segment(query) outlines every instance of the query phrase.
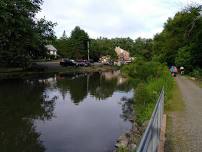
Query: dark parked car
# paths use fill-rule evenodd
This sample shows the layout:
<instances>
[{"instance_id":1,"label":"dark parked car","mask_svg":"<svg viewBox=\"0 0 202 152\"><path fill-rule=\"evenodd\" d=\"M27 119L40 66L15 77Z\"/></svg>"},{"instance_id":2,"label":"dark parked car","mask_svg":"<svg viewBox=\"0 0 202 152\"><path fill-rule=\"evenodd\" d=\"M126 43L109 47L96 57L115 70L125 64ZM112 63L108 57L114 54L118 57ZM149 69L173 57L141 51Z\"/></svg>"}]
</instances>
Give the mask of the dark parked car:
<instances>
[{"instance_id":1,"label":"dark parked car","mask_svg":"<svg viewBox=\"0 0 202 152\"><path fill-rule=\"evenodd\" d=\"M60 63L61 66L78 66L78 63L73 60L69 59L63 59Z\"/></svg>"},{"instance_id":2,"label":"dark parked car","mask_svg":"<svg viewBox=\"0 0 202 152\"><path fill-rule=\"evenodd\" d=\"M90 66L90 62L87 60L77 60L78 67L79 66Z\"/></svg>"}]
</instances>

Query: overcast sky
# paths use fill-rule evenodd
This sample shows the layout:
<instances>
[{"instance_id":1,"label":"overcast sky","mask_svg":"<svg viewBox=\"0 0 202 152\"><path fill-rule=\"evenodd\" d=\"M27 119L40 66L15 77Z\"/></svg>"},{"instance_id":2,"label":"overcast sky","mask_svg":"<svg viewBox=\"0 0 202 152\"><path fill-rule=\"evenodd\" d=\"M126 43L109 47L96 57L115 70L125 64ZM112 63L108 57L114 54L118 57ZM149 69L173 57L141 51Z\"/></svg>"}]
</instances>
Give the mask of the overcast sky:
<instances>
[{"instance_id":1,"label":"overcast sky","mask_svg":"<svg viewBox=\"0 0 202 152\"><path fill-rule=\"evenodd\" d=\"M152 38L154 34L162 31L163 25L169 17L173 17L175 13L183 8L187 5L191 3L197 3L202 4L202 0L44 0L41 11L37 16L37 18L41 18L45 16L46 19L57 23L55 30L57 36L60 37L65 29L67 35L69 36L71 31L75 26L79 26L87 32L91 38L104 37L112 38L113 37L130 37L134 39L138 37Z\"/></svg>"}]
</instances>

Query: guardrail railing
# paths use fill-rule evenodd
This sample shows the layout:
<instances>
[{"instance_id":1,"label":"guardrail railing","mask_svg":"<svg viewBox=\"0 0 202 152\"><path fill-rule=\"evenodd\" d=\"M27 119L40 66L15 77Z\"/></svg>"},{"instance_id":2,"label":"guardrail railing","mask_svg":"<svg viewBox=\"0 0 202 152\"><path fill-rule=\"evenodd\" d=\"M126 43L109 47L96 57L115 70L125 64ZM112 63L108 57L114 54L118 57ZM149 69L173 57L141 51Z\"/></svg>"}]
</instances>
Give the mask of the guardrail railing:
<instances>
[{"instance_id":1,"label":"guardrail railing","mask_svg":"<svg viewBox=\"0 0 202 152\"><path fill-rule=\"evenodd\" d=\"M160 141L160 134L162 121L163 117L164 109L164 88L163 88L158 99L154 110L152 116L146 129L144 133L140 143L138 147L137 152L157 152Z\"/></svg>"}]
</instances>

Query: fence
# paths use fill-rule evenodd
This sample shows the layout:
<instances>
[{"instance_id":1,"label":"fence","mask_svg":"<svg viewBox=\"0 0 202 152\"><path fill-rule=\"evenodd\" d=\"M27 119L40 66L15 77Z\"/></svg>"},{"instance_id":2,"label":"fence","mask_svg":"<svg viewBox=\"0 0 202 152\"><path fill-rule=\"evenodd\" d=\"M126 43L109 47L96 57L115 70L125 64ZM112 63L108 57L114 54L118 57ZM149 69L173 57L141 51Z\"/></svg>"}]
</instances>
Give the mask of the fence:
<instances>
[{"instance_id":1,"label":"fence","mask_svg":"<svg viewBox=\"0 0 202 152\"><path fill-rule=\"evenodd\" d=\"M160 137L161 125L163 117L164 107L164 90L163 88L159 97L154 110L152 116L146 129L144 133L139 146L137 150L137 152L157 152L160 141Z\"/></svg>"}]
</instances>

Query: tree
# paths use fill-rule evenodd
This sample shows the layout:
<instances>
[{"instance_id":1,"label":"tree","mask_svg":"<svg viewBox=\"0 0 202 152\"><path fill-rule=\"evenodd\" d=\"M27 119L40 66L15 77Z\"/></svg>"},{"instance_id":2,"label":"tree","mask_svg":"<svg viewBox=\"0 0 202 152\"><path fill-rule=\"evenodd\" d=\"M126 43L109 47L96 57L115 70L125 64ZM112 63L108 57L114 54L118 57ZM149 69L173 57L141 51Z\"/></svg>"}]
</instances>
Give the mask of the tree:
<instances>
[{"instance_id":1,"label":"tree","mask_svg":"<svg viewBox=\"0 0 202 152\"><path fill-rule=\"evenodd\" d=\"M88 34L83 30L79 27L77 26L72 30L71 35L69 38L66 36L66 32L64 30L62 37L56 40L54 44L58 49L59 54L63 57L75 59L87 59L87 42L90 41Z\"/></svg>"},{"instance_id":2,"label":"tree","mask_svg":"<svg viewBox=\"0 0 202 152\"><path fill-rule=\"evenodd\" d=\"M0 60L0 66L19 66L23 67L28 65L29 58L35 57L42 54L38 52L45 51L45 50L43 45L53 38L54 33L52 28L55 24L45 21L45 18L38 21L35 19L35 15L40 9L40 5L42 4L42 0L14 0L10 1L6 0L1 0L0 3Z\"/></svg>"},{"instance_id":3,"label":"tree","mask_svg":"<svg viewBox=\"0 0 202 152\"><path fill-rule=\"evenodd\" d=\"M54 34L53 27L57 24L55 23L50 22L52 21L47 21L43 18L37 21L32 34L30 40L32 40L32 42L30 42L29 54L33 59L42 58L46 57L47 53L47 48L46 50L45 45L50 44L54 42L56 38Z\"/></svg>"},{"instance_id":4,"label":"tree","mask_svg":"<svg viewBox=\"0 0 202 152\"><path fill-rule=\"evenodd\" d=\"M87 42L89 41L89 37L87 33L78 26L77 25L71 33L70 39L69 39L71 47L72 57L76 59L80 59L82 58L87 59Z\"/></svg>"},{"instance_id":5,"label":"tree","mask_svg":"<svg viewBox=\"0 0 202 152\"><path fill-rule=\"evenodd\" d=\"M171 65L175 63L180 66L180 64L189 67L190 72L193 68L198 68L196 67L202 68L202 61L201 63L202 55L202 50L201 52L202 46L201 40L202 38L202 18L199 16L202 9L202 6L196 6L198 5L194 6L190 6L175 14L174 18L169 18L165 24L162 32L154 37L153 48L154 55L159 57L157 58L159 58L161 62L165 62L169 65Z\"/></svg>"},{"instance_id":6,"label":"tree","mask_svg":"<svg viewBox=\"0 0 202 152\"><path fill-rule=\"evenodd\" d=\"M134 41L132 39L128 38L111 38L113 39L103 38L101 37L97 39L92 39L91 41L90 50L90 54L91 58L95 60L96 61L102 56L106 55L110 55L114 60L117 57L115 51L115 47L119 47L118 46L125 50L129 51L133 56L134 54Z\"/></svg>"},{"instance_id":7,"label":"tree","mask_svg":"<svg viewBox=\"0 0 202 152\"><path fill-rule=\"evenodd\" d=\"M192 69L191 61L192 59L190 50L192 49L190 47L192 46L186 46L180 49L179 50L175 60L176 65L179 66L183 66L187 69Z\"/></svg>"},{"instance_id":8,"label":"tree","mask_svg":"<svg viewBox=\"0 0 202 152\"><path fill-rule=\"evenodd\" d=\"M113 46L113 41L109 39L105 38L100 38L96 39L92 39L91 41L90 50L90 58L96 61L99 60L100 57L102 56L109 55L113 58L117 57L116 56L114 49L115 49L114 44Z\"/></svg>"},{"instance_id":9,"label":"tree","mask_svg":"<svg viewBox=\"0 0 202 152\"><path fill-rule=\"evenodd\" d=\"M66 31L64 29L61 39L67 39Z\"/></svg>"},{"instance_id":10,"label":"tree","mask_svg":"<svg viewBox=\"0 0 202 152\"><path fill-rule=\"evenodd\" d=\"M152 56L152 51L153 43L152 39L149 39L141 38L140 37L136 39L134 44L133 51L134 49L134 53L137 57L137 55L140 56L144 57L146 60L151 60Z\"/></svg>"}]
</instances>

